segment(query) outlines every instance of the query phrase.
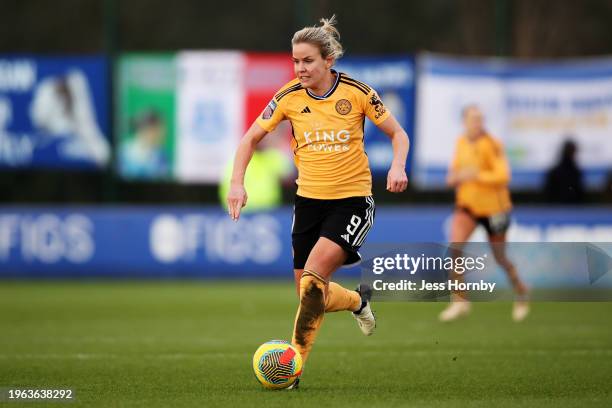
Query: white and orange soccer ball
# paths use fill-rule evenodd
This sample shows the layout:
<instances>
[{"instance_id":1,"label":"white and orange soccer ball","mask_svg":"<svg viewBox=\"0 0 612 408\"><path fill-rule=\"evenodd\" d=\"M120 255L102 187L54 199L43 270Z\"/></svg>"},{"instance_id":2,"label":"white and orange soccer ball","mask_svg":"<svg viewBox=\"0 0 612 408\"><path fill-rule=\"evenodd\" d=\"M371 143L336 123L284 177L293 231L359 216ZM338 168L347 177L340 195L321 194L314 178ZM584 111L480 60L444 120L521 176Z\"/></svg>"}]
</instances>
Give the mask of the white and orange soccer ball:
<instances>
[{"instance_id":1,"label":"white and orange soccer ball","mask_svg":"<svg viewBox=\"0 0 612 408\"><path fill-rule=\"evenodd\" d=\"M281 389L289 387L297 380L301 373L302 369L302 359L300 354L292 345L285 341L281 340L271 340L261 345L256 351L253 357L253 367L256 378L266 389Z\"/></svg>"}]
</instances>

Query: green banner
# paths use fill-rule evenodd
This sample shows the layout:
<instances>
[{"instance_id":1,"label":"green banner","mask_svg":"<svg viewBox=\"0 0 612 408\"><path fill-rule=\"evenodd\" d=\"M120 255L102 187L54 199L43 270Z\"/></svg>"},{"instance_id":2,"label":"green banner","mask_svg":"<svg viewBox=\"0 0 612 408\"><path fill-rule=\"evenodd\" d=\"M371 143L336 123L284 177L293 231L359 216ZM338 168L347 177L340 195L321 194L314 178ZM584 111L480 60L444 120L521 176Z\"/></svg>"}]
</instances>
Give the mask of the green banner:
<instances>
[{"instance_id":1,"label":"green banner","mask_svg":"<svg viewBox=\"0 0 612 408\"><path fill-rule=\"evenodd\" d=\"M119 59L117 70L118 75L117 94L118 107L116 120L117 128L117 164L119 173L126 179L160 180L173 178L173 166L175 146L175 111L176 67L174 54L130 54Z\"/></svg>"}]
</instances>

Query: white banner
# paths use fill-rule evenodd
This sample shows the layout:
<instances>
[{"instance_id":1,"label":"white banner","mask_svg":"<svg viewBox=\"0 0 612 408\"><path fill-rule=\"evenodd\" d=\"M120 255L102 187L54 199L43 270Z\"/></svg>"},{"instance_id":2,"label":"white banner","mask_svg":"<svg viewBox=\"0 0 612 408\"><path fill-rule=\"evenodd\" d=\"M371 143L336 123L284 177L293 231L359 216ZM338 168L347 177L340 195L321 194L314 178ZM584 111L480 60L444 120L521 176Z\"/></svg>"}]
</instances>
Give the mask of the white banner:
<instances>
[{"instance_id":1,"label":"white banner","mask_svg":"<svg viewBox=\"0 0 612 408\"><path fill-rule=\"evenodd\" d=\"M578 164L584 171L586 185L591 188L601 188L607 173L612 167L612 58L524 64L495 59L459 59L443 57L426 56L420 58L417 99L416 152L415 181L423 188L442 188L457 136L462 132L461 110L465 105L478 104L485 114L486 126L490 133L503 141L511 164L513 175L512 187L537 189L543 185L546 171L557 162L563 142L569 138L578 144Z\"/></svg>"},{"instance_id":2,"label":"white banner","mask_svg":"<svg viewBox=\"0 0 612 408\"><path fill-rule=\"evenodd\" d=\"M230 156L235 152L239 138L243 131L244 113L244 87L243 83L245 63L243 53L227 51L225 52L184 52L178 54L177 63L178 70L177 99L177 119L176 174L178 181L193 182L218 183L221 178Z\"/></svg>"}]
</instances>

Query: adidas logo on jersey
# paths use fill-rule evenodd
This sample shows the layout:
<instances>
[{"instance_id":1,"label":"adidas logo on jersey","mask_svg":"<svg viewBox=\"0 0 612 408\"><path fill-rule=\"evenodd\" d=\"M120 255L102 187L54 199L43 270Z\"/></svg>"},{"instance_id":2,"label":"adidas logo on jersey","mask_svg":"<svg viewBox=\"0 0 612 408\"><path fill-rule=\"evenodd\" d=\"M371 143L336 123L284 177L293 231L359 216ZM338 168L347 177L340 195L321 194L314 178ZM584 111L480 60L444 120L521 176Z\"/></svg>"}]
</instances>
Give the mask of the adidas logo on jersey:
<instances>
[{"instance_id":1,"label":"adidas logo on jersey","mask_svg":"<svg viewBox=\"0 0 612 408\"><path fill-rule=\"evenodd\" d=\"M351 242L349 240L349 234L344 234L340 236L347 242Z\"/></svg>"},{"instance_id":2,"label":"adidas logo on jersey","mask_svg":"<svg viewBox=\"0 0 612 408\"><path fill-rule=\"evenodd\" d=\"M311 111L307 105L301 112L302 113L311 113Z\"/></svg>"}]
</instances>

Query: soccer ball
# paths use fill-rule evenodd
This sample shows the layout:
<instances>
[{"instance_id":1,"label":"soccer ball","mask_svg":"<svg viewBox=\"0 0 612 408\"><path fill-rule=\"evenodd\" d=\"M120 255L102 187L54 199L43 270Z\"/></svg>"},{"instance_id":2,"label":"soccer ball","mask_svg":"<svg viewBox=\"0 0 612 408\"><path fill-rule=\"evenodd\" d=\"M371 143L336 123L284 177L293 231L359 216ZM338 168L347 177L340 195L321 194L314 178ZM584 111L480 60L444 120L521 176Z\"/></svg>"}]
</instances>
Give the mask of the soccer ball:
<instances>
[{"instance_id":1,"label":"soccer ball","mask_svg":"<svg viewBox=\"0 0 612 408\"><path fill-rule=\"evenodd\" d=\"M271 340L261 345L256 351L253 357L253 367L256 378L265 388L272 389L282 389L291 386L301 374L302 366L302 359L300 354L292 345L285 341L281 340Z\"/></svg>"}]
</instances>

